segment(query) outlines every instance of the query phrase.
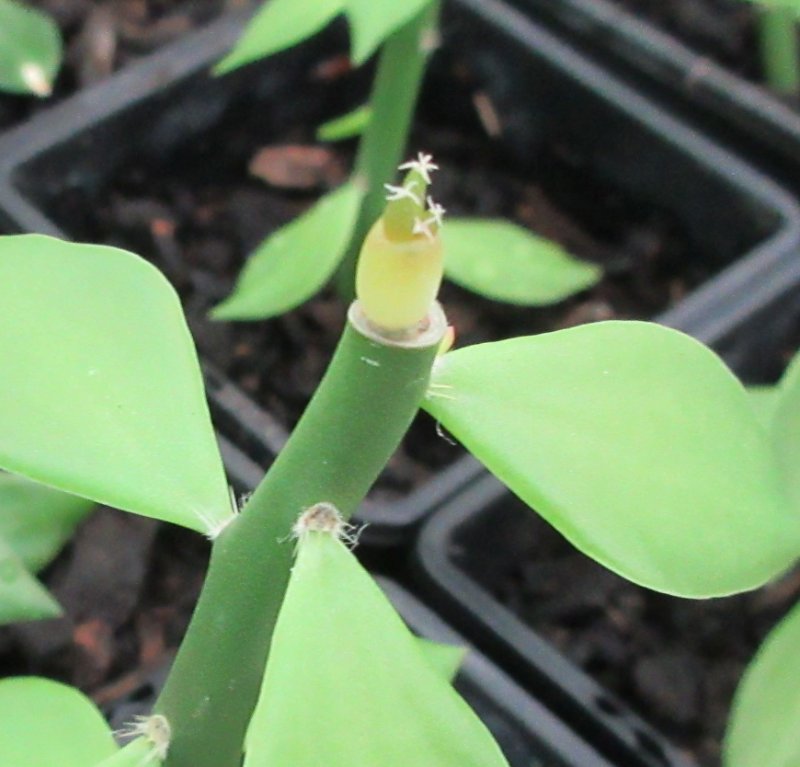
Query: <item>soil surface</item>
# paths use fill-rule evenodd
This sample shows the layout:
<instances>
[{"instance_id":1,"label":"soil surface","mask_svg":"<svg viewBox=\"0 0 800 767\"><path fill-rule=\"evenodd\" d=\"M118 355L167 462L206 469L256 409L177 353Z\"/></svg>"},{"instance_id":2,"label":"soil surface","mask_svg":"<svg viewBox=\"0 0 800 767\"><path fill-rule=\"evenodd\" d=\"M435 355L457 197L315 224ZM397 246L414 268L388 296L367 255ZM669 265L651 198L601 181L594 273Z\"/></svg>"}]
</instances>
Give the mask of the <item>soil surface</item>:
<instances>
[{"instance_id":1,"label":"soil surface","mask_svg":"<svg viewBox=\"0 0 800 767\"><path fill-rule=\"evenodd\" d=\"M53 95L46 99L0 93L0 130L28 117L82 88L100 81L118 69L148 54L217 16L225 9L246 4L246 0L184 0L178 3L167 0L109 0L103 3L96 0L25 0L27 4L48 13L60 28L64 45L64 61L55 83Z\"/></svg>"}]
</instances>

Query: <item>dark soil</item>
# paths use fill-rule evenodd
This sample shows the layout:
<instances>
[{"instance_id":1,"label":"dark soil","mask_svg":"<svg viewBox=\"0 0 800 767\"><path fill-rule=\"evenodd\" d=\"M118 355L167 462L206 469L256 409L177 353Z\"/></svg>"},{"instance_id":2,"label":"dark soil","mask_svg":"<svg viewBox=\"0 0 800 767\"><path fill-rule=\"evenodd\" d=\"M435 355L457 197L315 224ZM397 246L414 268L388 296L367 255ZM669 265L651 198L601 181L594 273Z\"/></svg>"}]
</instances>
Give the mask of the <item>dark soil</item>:
<instances>
[{"instance_id":1,"label":"dark soil","mask_svg":"<svg viewBox=\"0 0 800 767\"><path fill-rule=\"evenodd\" d=\"M100 81L118 69L152 52L162 45L174 40L215 17L227 7L241 5L247 0L184 0L178 3L168 0L109 0L103 3L96 0L25 0L26 3L51 15L60 28L64 42L64 61L56 81L53 95L46 99L0 93L0 130L30 116L82 88Z\"/></svg>"}]
</instances>

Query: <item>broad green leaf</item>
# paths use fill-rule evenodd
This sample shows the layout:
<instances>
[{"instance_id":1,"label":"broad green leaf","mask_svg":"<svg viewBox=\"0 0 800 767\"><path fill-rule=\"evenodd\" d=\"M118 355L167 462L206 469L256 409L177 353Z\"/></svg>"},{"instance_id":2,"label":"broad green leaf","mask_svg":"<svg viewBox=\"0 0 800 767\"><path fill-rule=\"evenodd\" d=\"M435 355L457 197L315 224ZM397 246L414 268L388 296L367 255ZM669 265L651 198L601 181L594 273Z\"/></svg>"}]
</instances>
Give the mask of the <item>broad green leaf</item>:
<instances>
[{"instance_id":1,"label":"broad green leaf","mask_svg":"<svg viewBox=\"0 0 800 767\"><path fill-rule=\"evenodd\" d=\"M436 365L426 409L499 478L583 552L628 579L660 591L688 597L718 596L754 588L787 568L800 553L800 515L793 514L785 498L766 431L759 424L743 387L711 351L678 331L643 322L605 322L547 334L475 346L446 354Z\"/></svg>"},{"instance_id":2,"label":"broad green leaf","mask_svg":"<svg viewBox=\"0 0 800 767\"><path fill-rule=\"evenodd\" d=\"M351 57L357 65L363 64L383 41L398 29L413 18L432 2L432 0L376 0L344 0L345 10L351 27Z\"/></svg>"},{"instance_id":3,"label":"broad green leaf","mask_svg":"<svg viewBox=\"0 0 800 767\"><path fill-rule=\"evenodd\" d=\"M115 248L69 243L41 235L0 236L0 467L64 491L122 509L210 532L230 518L232 511L225 477L207 408L196 354L175 292L159 272L137 256Z\"/></svg>"},{"instance_id":4,"label":"broad green leaf","mask_svg":"<svg viewBox=\"0 0 800 767\"><path fill-rule=\"evenodd\" d=\"M61 492L19 476L0 473L0 534L30 570L36 572L49 563L71 536L77 526L86 516L93 507L93 503L83 498Z\"/></svg>"},{"instance_id":5,"label":"broad green leaf","mask_svg":"<svg viewBox=\"0 0 800 767\"><path fill-rule=\"evenodd\" d=\"M295 45L317 33L329 23L333 18L344 10L345 0L267 0L247 26L233 49L214 69L215 74L223 74L249 63L266 57Z\"/></svg>"},{"instance_id":6,"label":"broad green leaf","mask_svg":"<svg viewBox=\"0 0 800 767\"><path fill-rule=\"evenodd\" d=\"M16 93L31 93L42 97L50 95L53 82L60 66L62 54L62 45L59 31L54 21L42 12L12 0L0 0L0 89Z\"/></svg>"},{"instance_id":7,"label":"broad green leaf","mask_svg":"<svg viewBox=\"0 0 800 767\"><path fill-rule=\"evenodd\" d=\"M506 762L483 724L426 658L419 645L375 583L343 544L326 533L308 533L298 544L298 554L275 630L260 698L247 733L245 767L318 767L322 760L328 767L434 765L442 767L502 767Z\"/></svg>"},{"instance_id":8,"label":"broad green leaf","mask_svg":"<svg viewBox=\"0 0 800 767\"><path fill-rule=\"evenodd\" d=\"M251 255L240 276L234 292L211 312L213 318L223 320L254 320L279 315L299 305L323 287L333 274L349 243L358 214L363 191L355 182L349 182L320 200L305 214L274 233Z\"/></svg>"},{"instance_id":9,"label":"broad green leaf","mask_svg":"<svg viewBox=\"0 0 800 767\"><path fill-rule=\"evenodd\" d=\"M772 421L772 437L778 460L790 498L796 512L800 517L800 353L792 362L780 382L778 398Z\"/></svg>"},{"instance_id":10,"label":"broad green leaf","mask_svg":"<svg viewBox=\"0 0 800 767\"><path fill-rule=\"evenodd\" d=\"M363 105L350 112L333 119L319 126L316 132L317 141L334 142L352 138L362 134L372 118L372 108L368 105Z\"/></svg>"},{"instance_id":11,"label":"broad green leaf","mask_svg":"<svg viewBox=\"0 0 800 767\"><path fill-rule=\"evenodd\" d=\"M58 617L61 613L59 605L44 587L25 567L24 563L5 540L0 536L0 625L21 621L36 620Z\"/></svg>"},{"instance_id":12,"label":"broad green leaf","mask_svg":"<svg viewBox=\"0 0 800 767\"><path fill-rule=\"evenodd\" d=\"M96 765L91 767L161 767L162 763L155 752L152 744L146 739L141 737L131 742L111 756Z\"/></svg>"},{"instance_id":13,"label":"broad green leaf","mask_svg":"<svg viewBox=\"0 0 800 767\"><path fill-rule=\"evenodd\" d=\"M91 767L117 751L111 731L94 704L78 690L50 680L32 677L21 677L0 680L0 763L6 767Z\"/></svg>"},{"instance_id":14,"label":"broad green leaf","mask_svg":"<svg viewBox=\"0 0 800 767\"><path fill-rule=\"evenodd\" d=\"M467 652L466 648L442 643L430 640L418 636L417 640L424 656L439 675L448 682L452 682L456 676Z\"/></svg>"},{"instance_id":15,"label":"broad green leaf","mask_svg":"<svg viewBox=\"0 0 800 767\"><path fill-rule=\"evenodd\" d=\"M762 385L760 386L748 386L747 389L751 403L760 422L767 427L771 424L773 416L777 407L779 396L779 390L777 386Z\"/></svg>"},{"instance_id":16,"label":"broad green leaf","mask_svg":"<svg viewBox=\"0 0 800 767\"><path fill-rule=\"evenodd\" d=\"M555 303L592 286L602 277L602 271L596 266L573 258L558 244L537 236L518 226L503 220L449 219L441 234L446 255L445 266L446 277L459 285L491 299L521 305L537 306Z\"/></svg>"},{"instance_id":17,"label":"broad green leaf","mask_svg":"<svg viewBox=\"0 0 800 767\"><path fill-rule=\"evenodd\" d=\"M724 767L796 767L800 762L800 668L797 655L800 644L800 604L769 634L746 672L735 697L731 716L723 745Z\"/></svg>"}]
</instances>

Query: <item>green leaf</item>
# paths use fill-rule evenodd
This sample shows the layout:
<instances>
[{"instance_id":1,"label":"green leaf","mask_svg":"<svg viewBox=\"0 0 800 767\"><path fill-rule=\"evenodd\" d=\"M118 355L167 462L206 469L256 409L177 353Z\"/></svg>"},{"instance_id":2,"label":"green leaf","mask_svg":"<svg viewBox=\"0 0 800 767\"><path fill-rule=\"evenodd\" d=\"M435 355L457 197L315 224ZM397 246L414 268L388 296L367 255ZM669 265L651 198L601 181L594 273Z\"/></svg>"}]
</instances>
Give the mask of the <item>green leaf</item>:
<instances>
[{"instance_id":1,"label":"green leaf","mask_svg":"<svg viewBox=\"0 0 800 767\"><path fill-rule=\"evenodd\" d=\"M156 269L131 253L109 247L74 244L38 235L0 237L0 357L4 369L0 382L0 467L44 484L115 507L209 532L230 519L232 512L227 485L209 416L196 355L176 293Z\"/></svg>"},{"instance_id":2,"label":"green leaf","mask_svg":"<svg viewBox=\"0 0 800 767\"><path fill-rule=\"evenodd\" d=\"M771 432L774 446L787 490L796 513L800 516L800 353L793 360L780 382L778 400L775 406Z\"/></svg>"},{"instance_id":3,"label":"green leaf","mask_svg":"<svg viewBox=\"0 0 800 767\"><path fill-rule=\"evenodd\" d=\"M111 756L105 759L93 767L161 767L162 761L158 759L153 749L153 745L146 739L141 737L131 742Z\"/></svg>"},{"instance_id":4,"label":"green leaf","mask_svg":"<svg viewBox=\"0 0 800 767\"><path fill-rule=\"evenodd\" d=\"M535 306L553 304L596 284L603 274L599 267L573 258L558 244L535 235L526 230L507 221L493 220L459 219L448 219L441 232L446 255L445 272L448 278L459 285L491 299L520 305Z\"/></svg>"},{"instance_id":5,"label":"green leaf","mask_svg":"<svg viewBox=\"0 0 800 767\"><path fill-rule=\"evenodd\" d=\"M50 95L55 77L61 64L62 46L59 30L53 20L42 12L11 0L0 0L0 89L16 93L31 93L42 97Z\"/></svg>"},{"instance_id":6,"label":"green leaf","mask_svg":"<svg viewBox=\"0 0 800 767\"><path fill-rule=\"evenodd\" d=\"M0 536L0 625L16 622L54 618L61 615L61 607L38 580L26 569L24 564L8 543Z\"/></svg>"},{"instance_id":7,"label":"green leaf","mask_svg":"<svg viewBox=\"0 0 800 767\"><path fill-rule=\"evenodd\" d=\"M677 331L642 322L605 322L537 336L480 345L447 354L437 362L426 409L498 477L583 552L628 579L659 591L690 597L718 596L754 588L787 568L800 553L800 516L791 512L784 495L768 439L741 384L709 349Z\"/></svg>"},{"instance_id":8,"label":"green leaf","mask_svg":"<svg viewBox=\"0 0 800 767\"><path fill-rule=\"evenodd\" d=\"M372 0L344 0L345 9L351 26L351 57L356 65L363 64L372 54L380 44L399 28L411 20L430 4L432 0Z\"/></svg>"},{"instance_id":9,"label":"green leaf","mask_svg":"<svg viewBox=\"0 0 800 767\"><path fill-rule=\"evenodd\" d=\"M724 767L797 767L800 761L800 665L796 659L800 645L800 604L770 633L760 648L755 658L746 671L735 697L731 716L723 745Z\"/></svg>"},{"instance_id":10,"label":"green leaf","mask_svg":"<svg viewBox=\"0 0 800 767\"><path fill-rule=\"evenodd\" d=\"M334 192L323 197L305 214L274 233L251 255L240 276L234 292L211 312L213 318L223 320L254 320L279 315L299 305L323 287L333 274L351 238L364 192L355 182L348 182Z\"/></svg>"},{"instance_id":11,"label":"green leaf","mask_svg":"<svg viewBox=\"0 0 800 767\"><path fill-rule=\"evenodd\" d=\"M115 753L117 749L110 729L93 703L78 690L50 680L31 677L21 677L0 680L0 764L9 767L89 767Z\"/></svg>"},{"instance_id":12,"label":"green leaf","mask_svg":"<svg viewBox=\"0 0 800 767\"><path fill-rule=\"evenodd\" d=\"M372 118L372 108L368 105L363 105L351 111L319 126L316 132L317 141L332 142L346 140L360 135L366 128Z\"/></svg>"},{"instance_id":13,"label":"green leaf","mask_svg":"<svg viewBox=\"0 0 800 767\"><path fill-rule=\"evenodd\" d=\"M421 637L416 637L423 654L436 672L444 679L449 682L453 681L458 673L467 651L464 647L445 644Z\"/></svg>"},{"instance_id":14,"label":"green leaf","mask_svg":"<svg viewBox=\"0 0 800 767\"><path fill-rule=\"evenodd\" d=\"M506 762L483 724L425 657L419 645L374 582L344 545L328 533L309 533L298 542L298 554L274 634L260 698L247 733L245 767L317 767L322 761L330 767L376 766L397 767L419 764L453 767L502 767Z\"/></svg>"},{"instance_id":15,"label":"green leaf","mask_svg":"<svg viewBox=\"0 0 800 767\"><path fill-rule=\"evenodd\" d=\"M778 403L779 395L779 390L777 386L762 385L760 386L748 386L747 390L751 403L760 422L768 428L771 423Z\"/></svg>"},{"instance_id":16,"label":"green leaf","mask_svg":"<svg viewBox=\"0 0 800 767\"><path fill-rule=\"evenodd\" d=\"M60 550L92 508L93 502L33 482L23 477L0 473L0 534L22 560L27 568L34 572L44 568Z\"/></svg>"},{"instance_id":17,"label":"green leaf","mask_svg":"<svg viewBox=\"0 0 800 767\"><path fill-rule=\"evenodd\" d=\"M333 18L344 10L345 0L267 0L247 26L233 49L214 69L214 74L223 74L249 63L266 57L295 45L317 33L329 23Z\"/></svg>"}]
</instances>

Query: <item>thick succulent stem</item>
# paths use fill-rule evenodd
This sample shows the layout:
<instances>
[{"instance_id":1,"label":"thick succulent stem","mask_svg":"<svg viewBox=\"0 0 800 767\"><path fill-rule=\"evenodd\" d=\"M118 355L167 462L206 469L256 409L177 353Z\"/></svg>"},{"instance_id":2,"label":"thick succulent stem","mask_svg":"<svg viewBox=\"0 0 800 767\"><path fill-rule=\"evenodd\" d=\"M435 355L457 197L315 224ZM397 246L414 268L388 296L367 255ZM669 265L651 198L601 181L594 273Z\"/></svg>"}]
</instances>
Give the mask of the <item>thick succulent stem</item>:
<instances>
[{"instance_id":1,"label":"thick succulent stem","mask_svg":"<svg viewBox=\"0 0 800 767\"><path fill-rule=\"evenodd\" d=\"M214 543L208 576L188 632L155 710L169 720L172 738L165 767L240 767L245 731L255 705L272 634L288 581L294 544L290 539L291 527L303 510L323 501L335 505L345 517L353 513L404 435L425 393L435 355L447 325L437 304L416 336L399 341L383 338L363 317L356 302L351 309L348 325L323 381L286 446L238 518L225 529Z\"/></svg>"},{"instance_id":2,"label":"thick succulent stem","mask_svg":"<svg viewBox=\"0 0 800 767\"><path fill-rule=\"evenodd\" d=\"M392 180L407 144L409 132L428 57L435 46L440 0L434 0L425 10L391 35L382 47L370 100L372 116L361 138L355 165L355 174L364 180L368 190L363 202L350 244L336 275L336 284L340 295L346 300L353 299L356 263L360 247L370 229L382 212L385 204L385 184Z\"/></svg>"},{"instance_id":3,"label":"thick succulent stem","mask_svg":"<svg viewBox=\"0 0 800 767\"><path fill-rule=\"evenodd\" d=\"M780 8L770 9L763 8L760 14L760 44L763 72L767 82L775 91L788 95L797 95L800 91L800 45L798 41L795 12Z\"/></svg>"}]
</instances>

